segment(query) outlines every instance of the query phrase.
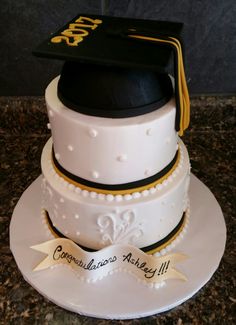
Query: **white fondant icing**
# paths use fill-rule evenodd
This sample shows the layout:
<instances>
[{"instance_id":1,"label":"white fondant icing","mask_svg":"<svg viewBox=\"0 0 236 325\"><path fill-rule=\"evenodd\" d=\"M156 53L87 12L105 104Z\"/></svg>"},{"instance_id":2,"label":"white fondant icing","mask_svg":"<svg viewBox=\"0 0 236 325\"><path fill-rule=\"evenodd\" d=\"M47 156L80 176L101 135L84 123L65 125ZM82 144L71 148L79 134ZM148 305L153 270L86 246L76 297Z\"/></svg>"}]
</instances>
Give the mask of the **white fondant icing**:
<instances>
[{"instance_id":1,"label":"white fondant icing","mask_svg":"<svg viewBox=\"0 0 236 325\"><path fill-rule=\"evenodd\" d=\"M117 160L121 162L125 162L127 159L127 155L123 154L122 154L118 156L117 159Z\"/></svg>"},{"instance_id":2,"label":"white fondant icing","mask_svg":"<svg viewBox=\"0 0 236 325\"><path fill-rule=\"evenodd\" d=\"M178 138L175 128L175 102L173 98L165 105L157 110L140 116L117 119L105 118L90 116L73 111L64 106L57 97L57 88L58 78L55 78L50 84L46 91L46 101L48 112L53 112L53 118L49 115L55 152L60 153L60 165L73 174L87 180L95 181L91 171L99 171L99 183L108 184L122 184L140 180L146 177L144 173L148 166L151 172L151 176L159 172L169 164L175 156ZM68 154L68 144L73 144L73 148L79 148L80 154L72 156ZM116 157L124 154L128 158L122 165ZM165 141L166 138L170 138L170 142L167 147ZM60 134L63 129L63 136Z\"/></svg>"},{"instance_id":3,"label":"white fondant icing","mask_svg":"<svg viewBox=\"0 0 236 325\"><path fill-rule=\"evenodd\" d=\"M179 222L186 207L188 195L189 161L187 151L183 143L180 141L181 153L183 156L183 163L176 176L172 181L168 181L165 186L158 186L152 195L149 189L144 196L136 192L129 196L118 195L112 196L98 194L96 198L91 197L91 192L84 190L79 195L75 190L71 190L56 178L50 167L51 163L50 159L52 147L51 139L44 147L42 158L42 171L46 181L46 186L50 188L53 194L52 198L43 191L44 208L47 210L53 223L56 220L58 230L65 234L65 230L69 231L67 237L86 247L97 249L104 247L104 242L102 242L101 235L97 228L97 218L101 215L108 215L115 212L117 207L119 211L135 211L135 218L141 230L140 236L136 237L132 239L132 244L138 247L144 247L152 244L168 235L175 227ZM63 197L65 202L58 209L61 216L65 215L67 219L59 218L57 220L54 211L54 203L58 204ZM76 229L80 230L80 237L76 236ZM104 198L114 197L111 201ZM74 216L76 214L80 216L77 220ZM170 207L174 202L175 208ZM165 202L164 206L161 202ZM160 222L161 218L164 221Z\"/></svg>"}]
</instances>

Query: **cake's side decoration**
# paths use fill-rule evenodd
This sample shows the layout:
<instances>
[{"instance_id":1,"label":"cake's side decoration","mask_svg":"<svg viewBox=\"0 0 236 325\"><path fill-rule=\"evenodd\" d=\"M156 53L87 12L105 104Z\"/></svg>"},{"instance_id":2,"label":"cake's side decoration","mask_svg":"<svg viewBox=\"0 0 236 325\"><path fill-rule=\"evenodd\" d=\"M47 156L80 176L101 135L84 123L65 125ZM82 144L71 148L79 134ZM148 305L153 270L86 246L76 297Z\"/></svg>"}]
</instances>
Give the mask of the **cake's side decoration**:
<instances>
[{"instance_id":1,"label":"cake's side decoration","mask_svg":"<svg viewBox=\"0 0 236 325\"><path fill-rule=\"evenodd\" d=\"M188 207L186 211L183 215L179 223L166 237L155 243L145 247L139 247L140 250L147 254L154 254L155 256L159 256L164 255L171 251L183 238L188 229L190 212L189 201L188 203ZM57 224L51 220L48 211L42 209L42 222L45 226L46 233L52 236L51 238L64 238L69 239L65 231L63 235L57 228ZM81 245L74 241L79 246L86 251L97 251L97 249L92 249ZM104 246L109 246L111 243L110 239L108 242L103 243ZM80 237L80 231L76 231L76 237ZM125 242L121 242L125 244L130 244L130 242ZM138 237L132 237L133 240ZM134 235L138 236L138 232ZM110 222L107 222L108 227ZM140 228L142 223L139 223ZM78 220L78 214L76 218ZM140 232L143 233L143 231Z\"/></svg>"},{"instance_id":2,"label":"cake's side decoration","mask_svg":"<svg viewBox=\"0 0 236 325\"><path fill-rule=\"evenodd\" d=\"M186 210L189 205L189 197L188 192L189 194L190 177L190 172L189 175L186 180L185 183L184 195L183 200L183 209Z\"/></svg>"},{"instance_id":3,"label":"cake's side decoration","mask_svg":"<svg viewBox=\"0 0 236 325\"><path fill-rule=\"evenodd\" d=\"M59 158L61 157L56 155L58 154L54 152L54 147L52 150L52 165L54 170L58 176L62 178L67 182L74 185L74 187L78 187L85 190L89 192L93 192L105 194L121 195L130 194L137 192L145 191L157 186L162 183L167 184L167 180L174 172L179 170L182 166L183 161L181 149L178 144L177 150L173 158L169 164L163 169L154 175L150 176L150 169L146 169L144 173L145 177L144 179L137 181L128 183L112 185L94 182L89 181L71 173L59 164ZM90 173L93 180L98 179L100 175L98 171L94 170ZM145 192L148 194L150 192Z\"/></svg>"},{"instance_id":4,"label":"cake's side decoration","mask_svg":"<svg viewBox=\"0 0 236 325\"><path fill-rule=\"evenodd\" d=\"M30 247L35 250L47 254L47 257L42 260L34 269L34 271L42 270L51 267L55 265L62 264L70 266L79 276L86 278L86 282L93 282L99 280L108 275L117 271L129 272L137 278L142 281L149 284L155 284L171 278L180 279L186 281L187 279L185 275L175 269L175 264L183 261L187 258L185 255L178 253L166 255L161 257L157 257L150 255L144 253L136 247L128 245L113 245L96 252L87 252L68 239L62 238L58 238Z\"/></svg>"},{"instance_id":5,"label":"cake's side decoration","mask_svg":"<svg viewBox=\"0 0 236 325\"><path fill-rule=\"evenodd\" d=\"M142 227L142 223L138 223L135 216L135 212L132 210L126 210L121 212L117 209L109 213L100 215L97 220L97 224L100 232L102 236L102 244L105 245L115 244L122 243L132 243L135 239L143 234Z\"/></svg>"}]
</instances>

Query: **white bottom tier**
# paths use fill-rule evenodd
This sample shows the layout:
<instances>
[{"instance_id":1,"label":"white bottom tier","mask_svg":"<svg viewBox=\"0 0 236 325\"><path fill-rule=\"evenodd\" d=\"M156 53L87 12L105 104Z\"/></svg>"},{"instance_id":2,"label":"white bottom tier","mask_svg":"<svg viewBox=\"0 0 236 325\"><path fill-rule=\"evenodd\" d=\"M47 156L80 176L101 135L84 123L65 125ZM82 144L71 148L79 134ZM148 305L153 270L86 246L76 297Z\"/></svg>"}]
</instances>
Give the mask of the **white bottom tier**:
<instances>
[{"instance_id":1,"label":"white bottom tier","mask_svg":"<svg viewBox=\"0 0 236 325\"><path fill-rule=\"evenodd\" d=\"M177 267L189 280L185 282L175 279L166 282L166 286L158 290L153 290L139 282L130 273L118 272L92 284L82 280L72 272L70 268L62 265L55 268L36 272L32 270L46 255L29 248L32 246L53 239L51 235L47 233L40 217L41 203L39 199L41 195L40 183L43 181L41 176L31 184L22 195L14 210L10 226L10 247L18 266L26 281L31 285L41 294L54 303L66 309L83 315L109 319L128 319L145 317L166 311L179 305L191 297L208 282L218 267L224 251L226 239L226 230L224 218L219 205L210 190L199 180L191 174L190 188L191 214L191 221L184 239L179 243L174 252L181 252L190 257Z\"/></svg>"},{"instance_id":2,"label":"white bottom tier","mask_svg":"<svg viewBox=\"0 0 236 325\"><path fill-rule=\"evenodd\" d=\"M190 168L187 150L183 143L180 140L180 159L178 165L171 175L160 184L150 189L140 193L136 192L131 195L107 195L90 192L81 189L69 183L55 172L51 161L52 143L51 138L45 146L42 155L42 161L41 161L43 177L42 185L43 191L43 197L42 208L47 211L53 224L62 234L83 246L93 249L100 249L111 244L117 243L130 244L140 248L152 245L168 236L179 223L183 215L187 208L188 198L188 192L190 176Z\"/></svg>"}]
</instances>

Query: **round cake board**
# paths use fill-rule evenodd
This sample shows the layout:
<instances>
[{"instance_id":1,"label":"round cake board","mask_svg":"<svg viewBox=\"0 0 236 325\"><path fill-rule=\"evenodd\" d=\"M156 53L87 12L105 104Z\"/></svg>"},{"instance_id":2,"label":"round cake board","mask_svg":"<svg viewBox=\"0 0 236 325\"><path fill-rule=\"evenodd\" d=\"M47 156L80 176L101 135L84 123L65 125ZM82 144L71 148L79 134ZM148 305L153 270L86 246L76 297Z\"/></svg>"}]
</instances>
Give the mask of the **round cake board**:
<instances>
[{"instance_id":1,"label":"round cake board","mask_svg":"<svg viewBox=\"0 0 236 325\"><path fill-rule=\"evenodd\" d=\"M226 228L223 215L220 206L211 192L202 182L191 174L190 191L190 204L191 210L189 227L184 237L172 251L186 254L188 258L183 262L177 265L177 269L187 276L187 281L172 279L166 281L166 285L158 289L151 288L139 282L130 274L121 272L110 275L92 284L87 283L79 278L69 267L61 265L55 268L38 271L33 271L34 267L40 262L45 255L30 248L31 246L41 243L50 239L40 217L41 211L41 176L37 178L23 194L14 210L10 227L10 247L18 266L25 280L40 293L48 299L63 308L83 315L108 319L130 319L148 316L166 311L179 305L191 297L208 282L218 267L225 248L226 236Z\"/></svg>"}]
</instances>

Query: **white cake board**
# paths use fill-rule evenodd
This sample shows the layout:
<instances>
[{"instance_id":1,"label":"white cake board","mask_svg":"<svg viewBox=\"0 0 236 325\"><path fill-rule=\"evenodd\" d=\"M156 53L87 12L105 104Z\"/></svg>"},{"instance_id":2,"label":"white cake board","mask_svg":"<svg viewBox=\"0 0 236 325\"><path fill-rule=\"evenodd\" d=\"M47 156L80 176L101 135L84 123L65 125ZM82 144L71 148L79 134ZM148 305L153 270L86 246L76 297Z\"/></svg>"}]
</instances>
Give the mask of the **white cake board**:
<instances>
[{"instance_id":1,"label":"white cake board","mask_svg":"<svg viewBox=\"0 0 236 325\"><path fill-rule=\"evenodd\" d=\"M193 175L191 175L190 196L191 213L188 231L184 238L175 248L172 252L181 252L188 255L188 259L176 267L187 276L188 281L184 282L180 280L167 280L165 286L159 289L152 289L138 282L132 275L125 273L115 273L93 284L89 284L79 279L69 267L64 266L33 272L33 268L46 256L34 250L29 247L49 240L40 216L41 210L41 176L35 180L32 184L23 194L14 210L10 227L10 247L18 266L26 281L44 296L56 304L66 309L80 314L99 318L114 319L129 319L143 317L166 311L182 303L191 297L206 284L218 267L225 248L226 236L226 227L221 209L214 196L204 184Z\"/></svg>"}]
</instances>

